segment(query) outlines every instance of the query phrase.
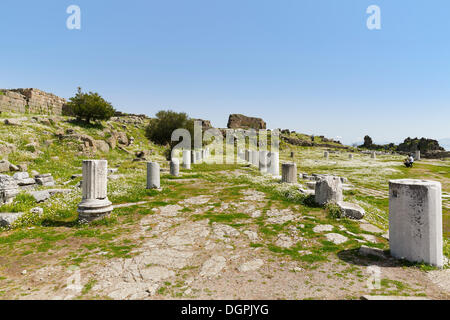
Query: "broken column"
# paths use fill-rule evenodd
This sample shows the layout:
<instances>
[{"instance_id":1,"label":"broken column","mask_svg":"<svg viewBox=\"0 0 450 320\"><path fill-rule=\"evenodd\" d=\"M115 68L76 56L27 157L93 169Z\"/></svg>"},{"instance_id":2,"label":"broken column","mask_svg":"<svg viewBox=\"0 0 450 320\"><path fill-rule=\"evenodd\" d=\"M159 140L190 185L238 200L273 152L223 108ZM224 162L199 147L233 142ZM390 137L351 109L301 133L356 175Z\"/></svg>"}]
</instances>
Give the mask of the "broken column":
<instances>
[{"instance_id":1,"label":"broken column","mask_svg":"<svg viewBox=\"0 0 450 320\"><path fill-rule=\"evenodd\" d=\"M287 183L297 183L297 168L296 164L292 162L287 162L289 163L282 163L282 182Z\"/></svg>"},{"instance_id":2,"label":"broken column","mask_svg":"<svg viewBox=\"0 0 450 320\"><path fill-rule=\"evenodd\" d=\"M185 169L190 170L191 168L191 154L190 150L183 150L183 162L182 167Z\"/></svg>"},{"instance_id":3,"label":"broken column","mask_svg":"<svg viewBox=\"0 0 450 320\"><path fill-rule=\"evenodd\" d=\"M329 156L329 152L328 151L324 151L324 158L328 160Z\"/></svg>"},{"instance_id":4,"label":"broken column","mask_svg":"<svg viewBox=\"0 0 450 320\"><path fill-rule=\"evenodd\" d=\"M371 153L371 157L372 159L376 159L376 152L375 151Z\"/></svg>"},{"instance_id":5,"label":"broken column","mask_svg":"<svg viewBox=\"0 0 450 320\"><path fill-rule=\"evenodd\" d=\"M442 219L442 192L441 183L433 181L409 179L401 179L389 181L389 233L390 253L394 257L414 262L424 262L439 267L443 267L443 242Z\"/></svg>"},{"instance_id":6,"label":"broken column","mask_svg":"<svg viewBox=\"0 0 450 320\"><path fill-rule=\"evenodd\" d=\"M179 160L177 159L172 159L170 162L170 174L173 176L179 176Z\"/></svg>"},{"instance_id":7,"label":"broken column","mask_svg":"<svg viewBox=\"0 0 450 320\"><path fill-rule=\"evenodd\" d=\"M259 167L259 152L256 150L251 150L251 162L253 166Z\"/></svg>"},{"instance_id":8,"label":"broken column","mask_svg":"<svg viewBox=\"0 0 450 320\"><path fill-rule=\"evenodd\" d=\"M320 205L324 205L328 203L337 203L343 201L343 191L342 182L340 177L330 176L324 176L319 179L316 183L315 188L315 202Z\"/></svg>"},{"instance_id":9,"label":"broken column","mask_svg":"<svg viewBox=\"0 0 450 320\"><path fill-rule=\"evenodd\" d=\"M351 161L353 158L353 154L349 154L349 156L348 156Z\"/></svg>"},{"instance_id":10,"label":"broken column","mask_svg":"<svg viewBox=\"0 0 450 320\"><path fill-rule=\"evenodd\" d=\"M420 150L416 150L418 151L415 151L415 157L414 157L416 161L419 160L421 160L421 154Z\"/></svg>"},{"instance_id":11,"label":"broken column","mask_svg":"<svg viewBox=\"0 0 450 320\"><path fill-rule=\"evenodd\" d=\"M259 169L261 173L267 173L268 169L268 151L264 151L263 150L259 151Z\"/></svg>"},{"instance_id":12,"label":"broken column","mask_svg":"<svg viewBox=\"0 0 450 320\"><path fill-rule=\"evenodd\" d=\"M269 155L269 173L270 173L274 176L279 176L279 153L277 152L270 152Z\"/></svg>"},{"instance_id":13,"label":"broken column","mask_svg":"<svg viewBox=\"0 0 450 320\"><path fill-rule=\"evenodd\" d=\"M78 206L79 220L84 221L91 221L103 217L108 214L113 210L112 203L108 200L107 193L107 160L84 160L82 167L83 180L82 185L82 201Z\"/></svg>"},{"instance_id":14,"label":"broken column","mask_svg":"<svg viewBox=\"0 0 450 320\"><path fill-rule=\"evenodd\" d=\"M160 167L158 163L156 162L147 162L147 189L159 189L160 187Z\"/></svg>"},{"instance_id":15,"label":"broken column","mask_svg":"<svg viewBox=\"0 0 450 320\"><path fill-rule=\"evenodd\" d=\"M18 195L19 191L17 182L11 177L8 175L0 175L0 205L1 205L12 202L14 198Z\"/></svg>"}]
</instances>

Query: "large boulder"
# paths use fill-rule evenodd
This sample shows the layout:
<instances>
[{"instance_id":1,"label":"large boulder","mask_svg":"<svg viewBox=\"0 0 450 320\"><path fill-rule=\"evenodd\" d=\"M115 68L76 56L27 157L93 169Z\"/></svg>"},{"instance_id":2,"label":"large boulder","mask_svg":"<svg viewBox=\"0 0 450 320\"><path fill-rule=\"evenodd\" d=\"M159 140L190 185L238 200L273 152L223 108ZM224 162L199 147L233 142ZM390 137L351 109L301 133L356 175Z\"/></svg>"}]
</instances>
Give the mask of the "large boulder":
<instances>
[{"instance_id":1,"label":"large boulder","mask_svg":"<svg viewBox=\"0 0 450 320\"><path fill-rule=\"evenodd\" d=\"M15 197L19 192L18 185L16 181L11 177L7 175L0 175L0 205L3 204L12 202Z\"/></svg>"},{"instance_id":2,"label":"large boulder","mask_svg":"<svg viewBox=\"0 0 450 320\"><path fill-rule=\"evenodd\" d=\"M315 189L315 202L320 205L325 205L329 203L340 203L343 199L343 188L342 183L340 177L330 176L324 176L320 180L316 182Z\"/></svg>"},{"instance_id":3,"label":"large boulder","mask_svg":"<svg viewBox=\"0 0 450 320\"><path fill-rule=\"evenodd\" d=\"M94 143L96 149L104 153L105 153L109 152L110 148L109 144L106 141L102 140L95 140Z\"/></svg>"},{"instance_id":4,"label":"large boulder","mask_svg":"<svg viewBox=\"0 0 450 320\"><path fill-rule=\"evenodd\" d=\"M266 123L261 118L249 117L246 116L241 114L230 114L228 122L227 127L233 129L241 128L244 129L253 129L257 130L262 129L266 129Z\"/></svg>"}]
</instances>

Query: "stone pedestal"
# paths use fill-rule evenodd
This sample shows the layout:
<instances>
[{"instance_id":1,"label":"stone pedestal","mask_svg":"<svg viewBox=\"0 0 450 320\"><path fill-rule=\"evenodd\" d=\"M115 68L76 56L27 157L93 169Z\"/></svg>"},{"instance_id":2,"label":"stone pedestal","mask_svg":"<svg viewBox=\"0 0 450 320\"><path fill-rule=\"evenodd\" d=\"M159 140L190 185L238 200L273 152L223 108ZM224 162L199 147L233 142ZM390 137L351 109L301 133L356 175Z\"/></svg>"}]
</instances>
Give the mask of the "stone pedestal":
<instances>
[{"instance_id":1,"label":"stone pedestal","mask_svg":"<svg viewBox=\"0 0 450 320\"><path fill-rule=\"evenodd\" d=\"M328 151L324 151L324 158L328 160L329 158L329 152Z\"/></svg>"},{"instance_id":2,"label":"stone pedestal","mask_svg":"<svg viewBox=\"0 0 450 320\"><path fill-rule=\"evenodd\" d=\"M160 167L158 163L156 162L147 162L147 189L159 189L160 187Z\"/></svg>"},{"instance_id":3,"label":"stone pedestal","mask_svg":"<svg viewBox=\"0 0 450 320\"><path fill-rule=\"evenodd\" d=\"M297 167L295 163L289 162L287 163L282 163L282 182L285 183L297 183Z\"/></svg>"},{"instance_id":4,"label":"stone pedestal","mask_svg":"<svg viewBox=\"0 0 450 320\"><path fill-rule=\"evenodd\" d=\"M414 262L424 262L439 267L443 267L443 242L442 219L442 198L441 183L433 181L406 179L392 180L389 183L389 234L390 252L393 257L404 259Z\"/></svg>"},{"instance_id":5,"label":"stone pedestal","mask_svg":"<svg viewBox=\"0 0 450 320\"><path fill-rule=\"evenodd\" d=\"M279 176L279 153L277 152L269 152L269 173L270 173L274 176Z\"/></svg>"},{"instance_id":6,"label":"stone pedestal","mask_svg":"<svg viewBox=\"0 0 450 320\"><path fill-rule=\"evenodd\" d=\"M172 159L170 162L170 174L173 176L179 176L179 169L180 171L179 164L179 160L177 159Z\"/></svg>"},{"instance_id":7,"label":"stone pedestal","mask_svg":"<svg viewBox=\"0 0 450 320\"><path fill-rule=\"evenodd\" d=\"M183 168L188 170L191 169L191 152L188 150L183 150L183 162L182 166Z\"/></svg>"},{"instance_id":8,"label":"stone pedestal","mask_svg":"<svg viewBox=\"0 0 450 320\"><path fill-rule=\"evenodd\" d=\"M268 169L268 151L259 151L259 169L261 173L267 173Z\"/></svg>"},{"instance_id":9,"label":"stone pedestal","mask_svg":"<svg viewBox=\"0 0 450 320\"><path fill-rule=\"evenodd\" d=\"M83 180L82 185L82 201L78 206L79 220L88 222L105 216L113 210L112 203L108 200L107 193L107 160L84 160L82 167Z\"/></svg>"},{"instance_id":10,"label":"stone pedestal","mask_svg":"<svg viewBox=\"0 0 450 320\"><path fill-rule=\"evenodd\" d=\"M415 151L415 155L414 157L416 161L419 160L421 160L421 154L420 150L416 150L418 151Z\"/></svg>"},{"instance_id":11,"label":"stone pedestal","mask_svg":"<svg viewBox=\"0 0 450 320\"><path fill-rule=\"evenodd\" d=\"M315 188L315 202L320 205L324 205L328 203L337 203L343 201L343 191L342 182L340 177L329 176L325 176L320 178L316 183Z\"/></svg>"}]
</instances>

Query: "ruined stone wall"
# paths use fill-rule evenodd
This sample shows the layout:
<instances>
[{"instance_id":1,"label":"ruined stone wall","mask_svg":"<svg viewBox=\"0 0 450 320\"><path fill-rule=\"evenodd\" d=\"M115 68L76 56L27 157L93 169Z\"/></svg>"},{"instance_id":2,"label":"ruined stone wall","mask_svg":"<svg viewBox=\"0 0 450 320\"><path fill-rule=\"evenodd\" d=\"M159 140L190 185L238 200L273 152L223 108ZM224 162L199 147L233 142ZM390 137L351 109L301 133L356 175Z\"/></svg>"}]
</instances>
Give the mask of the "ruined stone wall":
<instances>
[{"instance_id":1,"label":"ruined stone wall","mask_svg":"<svg viewBox=\"0 0 450 320\"><path fill-rule=\"evenodd\" d=\"M30 88L26 89L0 89L0 112L26 113L39 114L47 114L60 115L64 114L64 110L66 105L66 100L50 93L47 93L37 89Z\"/></svg>"}]
</instances>

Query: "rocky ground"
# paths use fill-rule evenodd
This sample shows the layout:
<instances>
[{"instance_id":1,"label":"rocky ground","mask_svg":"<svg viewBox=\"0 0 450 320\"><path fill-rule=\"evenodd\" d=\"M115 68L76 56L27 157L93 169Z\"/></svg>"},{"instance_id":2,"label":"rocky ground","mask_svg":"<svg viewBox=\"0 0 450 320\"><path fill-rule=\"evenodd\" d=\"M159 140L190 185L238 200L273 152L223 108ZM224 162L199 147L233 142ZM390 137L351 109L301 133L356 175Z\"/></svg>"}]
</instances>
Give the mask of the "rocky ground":
<instances>
[{"instance_id":1,"label":"rocky ground","mask_svg":"<svg viewBox=\"0 0 450 320\"><path fill-rule=\"evenodd\" d=\"M330 173L348 178L344 200L358 203L367 210L364 220L335 219L331 217L325 208L313 205L295 186L286 185L245 165L193 165L190 171L184 170L178 179L167 174L167 166L156 146L151 146L156 152L145 156L163 163L161 180L162 190L145 190L145 162L136 161L138 151L148 149L138 123L111 122L100 131L133 131L134 142L108 151L92 150L88 144L78 148L68 147L66 141L58 138L58 133L73 129L81 135L87 134L95 140L107 139L117 134L100 134L97 128L81 128L66 122L43 124L37 119L37 129L24 125L28 120L23 120L21 125L0 127L0 140L12 144L20 133L25 141L16 146L20 152L34 136L38 146L35 151L9 153L8 161L14 164L26 164L28 172L53 173L56 187L71 190L56 194L40 204L25 195L29 190L24 189L12 204L0 206L1 211L22 211L28 213L11 228L0 231L0 299L358 299L363 295L384 295L434 299L448 299L450 294L449 269L439 270L423 265L415 265L389 257L387 234L387 179L408 176L432 177L443 182L444 192L449 193L449 162L425 161L412 170L405 172L396 156L380 156L373 161L364 155L358 155L350 162L346 154L331 154L329 160L322 159L323 149L297 148L294 159L299 165L299 173ZM116 208L111 216L90 225L81 225L76 222L76 206L80 199L79 189L81 156L107 158L111 169L108 196ZM290 160L290 150L284 149L281 155L281 160ZM28 212L36 206L43 210L39 214ZM49 134L39 136L33 130L43 130ZM299 180L305 190L310 180ZM445 236L448 240L448 223L444 222ZM52 140L51 147L45 147L45 140ZM36 190L45 190L46 186L36 186ZM448 218L448 209L444 208L444 216ZM444 251L448 254L448 241Z\"/></svg>"}]
</instances>

